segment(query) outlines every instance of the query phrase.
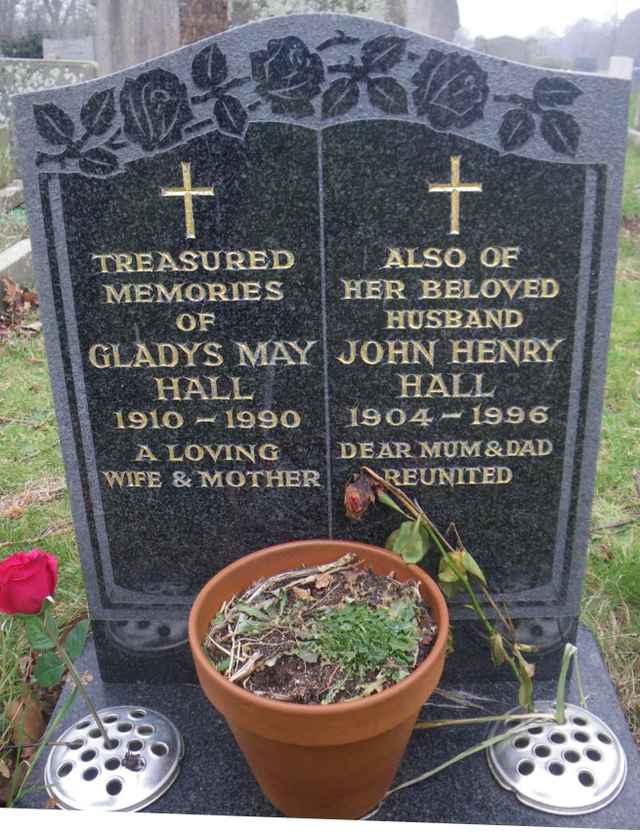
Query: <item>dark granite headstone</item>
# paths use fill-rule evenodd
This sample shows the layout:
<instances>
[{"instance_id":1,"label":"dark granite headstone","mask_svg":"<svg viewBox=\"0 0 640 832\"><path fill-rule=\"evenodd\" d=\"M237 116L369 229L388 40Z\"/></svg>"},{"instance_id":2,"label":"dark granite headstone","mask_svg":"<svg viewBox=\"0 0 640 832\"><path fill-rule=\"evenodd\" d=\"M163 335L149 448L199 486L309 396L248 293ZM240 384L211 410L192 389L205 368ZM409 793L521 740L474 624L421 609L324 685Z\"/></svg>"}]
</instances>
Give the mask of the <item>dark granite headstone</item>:
<instances>
[{"instance_id":1,"label":"dark granite headstone","mask_svg":"<svg viewBox=\"0 0 640 832\"><path fill-rule=\"evenodd\" d=\"M333 536L383 542L397 520L380 509L357 526L346 521L342 508L343 484L361 464L369 464L414 496L443 528L452 521L519 623L522 640L551 651L573 634L579 603L599 430L626 128L628 84L617 79L545 71L480 55L389 25L343 16L317 15L273 19L236 29L150 62L86 84L19 97L17 106L24 172L50 367L76 527L104 677L189 680L192 668L184 655L185 619L192 597L213 572L253 549L290 539ZM477 653L487 673L485 649L463 638L458 653L468 671Z\"/></svg>"}]
</instances>

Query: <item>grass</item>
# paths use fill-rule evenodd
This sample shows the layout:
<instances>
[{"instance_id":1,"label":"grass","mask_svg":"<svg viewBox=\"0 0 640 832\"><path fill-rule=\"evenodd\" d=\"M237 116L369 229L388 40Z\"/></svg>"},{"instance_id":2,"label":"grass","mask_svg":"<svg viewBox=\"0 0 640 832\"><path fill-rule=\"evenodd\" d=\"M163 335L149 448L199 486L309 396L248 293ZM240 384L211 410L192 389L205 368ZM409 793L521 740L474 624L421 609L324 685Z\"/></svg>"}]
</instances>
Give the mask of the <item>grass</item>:
<instances>
[{"instance_id":1,"label":"grass","mask_svg":"<svg viewBox=\"0 0 640 832\"><path fill-rule=\"evenodd\" d=\"M625 225L630 231L621 230L619 257L607 375L605 402L592 519L592 535L582 608L584 621L596 635L637 742L640 743L640 539L640 333L638 325L640 317L640 198L632 189L640 183L640 148L630 144L627 153L623 207Z\"/></svg>"},{"instance_id":2,"label":"grass","mask_svg":"<svg viewBox=\"0 0 640 832\"><path fill-rule=\"evenodd\" d=\"M0 252L4 250L22 239L28 236L28 225L24 208L17 208L7 213L0 213Z\"/></svg>"},{"instance_id":3,"label":"grass","mask_svg":"<svg viewBox=\"0 0 640 832\"><path fill-rule=\"evenodd\" d=\"M14 337L0 344L0 559L17 550L44 549L55 553L59 562L59 574L56 617L62 626L85 609L86 605L75 541L70 525L70 511L65 489L61 487L63 472L56 424L53 410L42 337ZM5 705L20 696L22 688L21 661L29 652L18 620L0 615L0 751L8 739L10 726L5 714Z\"/></svg>"},{"instance_id":4,"label":"grass","mask_svg":"<svg viewBox=\"0 0 640 832\"><path fill-rule=\"evenodd\" d=\"M630 97L629 101L628 124L629 128L636 129L636 123L638 103L640 98L640 92L633 92Z\"/></svg>"},{"instance_id":5,"label":"grass","mask_svg":"<svg viewBox=\"0 0 640 832\"><path fill-rule=\"evenodd\" d=\"M14 176L13 165L9 149L9 129L7 124L0 124L0 183L7 183L13 180Z\"/></svg>"},{"instance_id":6,"label":"grass","mask_svg":"<svg viewBox=\"0 0 640 832\"><path fill-rule=\"evenodd\" d=\"M595 632L636 739L640 741L640 523L634 520L640 513L640 247L640 194L633 189L640 184L640 148L628 147L623 204L626 229L621 231L617 280L601 442L597 474L592 526L599 529L592 534L583 601L583 621ZM40 548L55 552L60 562L58 618L61 624L74 618L86 605L66 494L51 487L63 477L63 472L42 337L14 337L0 344L0 558L16 550ZM2 706L19 696L21 689L20 661L28 652L18 624L0 614L0 750L9 730ZM48 489L54 495L46 502ZM603 529L598 527L625 524Z\"/></svg>"}]
</instances>

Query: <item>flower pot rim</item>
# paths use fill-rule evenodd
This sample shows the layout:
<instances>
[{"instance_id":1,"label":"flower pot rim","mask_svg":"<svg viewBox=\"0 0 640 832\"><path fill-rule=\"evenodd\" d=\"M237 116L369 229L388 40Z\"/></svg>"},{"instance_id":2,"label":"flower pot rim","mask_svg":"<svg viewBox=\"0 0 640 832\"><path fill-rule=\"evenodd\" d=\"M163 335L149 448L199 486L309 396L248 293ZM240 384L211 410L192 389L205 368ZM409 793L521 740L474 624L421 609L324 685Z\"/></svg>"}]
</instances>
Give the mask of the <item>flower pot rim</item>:
<instances>
[{"instance_id":1,"label":"flower pot rim","mask_svg":"<svg viewBox=\"0 0 640 832\"><path fill-rule=\"evenodd\" d=\"M257 550L234 561L215 574L203 587L195 598L188 618L188 636L194 660L215 682L226 694L249 706L258 706L276 714L304 715L313 719L329 713L336 716L382 706L399 695L429 671L446 649L449 623L448 608L444 596L434 580L423 570L414 564L407 563L392 551L370 544L337 539L323 539L319 538L285 542ZM381 692L349 702L331 703L326 705L290 703L259 696L230 681L212 666L201 645L202 638L197 631L196 620L213 587L221 582L225 576L250 562L259 560L277 550L302 547L317 548L324 545L342 545L348 547L354 546L401 562L427 590L428 604L435 620L439 621L436 637L427 656L408 676Z\"/></svg>"}]
</instances>

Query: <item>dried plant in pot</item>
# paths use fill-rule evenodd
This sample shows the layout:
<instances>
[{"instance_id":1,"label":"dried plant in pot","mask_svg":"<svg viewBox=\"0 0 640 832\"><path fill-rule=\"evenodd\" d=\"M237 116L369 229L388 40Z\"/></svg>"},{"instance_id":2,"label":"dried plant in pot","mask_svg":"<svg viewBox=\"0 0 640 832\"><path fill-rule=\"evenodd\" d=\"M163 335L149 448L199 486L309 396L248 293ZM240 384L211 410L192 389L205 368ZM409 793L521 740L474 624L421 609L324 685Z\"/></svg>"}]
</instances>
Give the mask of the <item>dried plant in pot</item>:
<instances>
[{"instance_id":1,"label":"dried plant in pot","mask_svg":"<svg viewBox=\"0 0 640 832\"><path fill-rule=\"evenodd\" d=\"M394 777L422 705L436 687L442 673L447 644L448 616L445 599L433 580L422 571L381 548L350 541L314 540L288 543L267 548L236 561L213 577L196 598L189 619L189 640L200 684L207 698L224 717L266 797L285 815L300 817L337 818L360 818L382 799ZM404 679L373 695L335 704L297 704L259 696L228 680L212 663L201 646L212 621L224 603L259 580L287 571L333 562L351 552L376 575L394 574L399 581L416 581L422 598L431 612L437 631L426 658Z\"/></svg>"}]
</instances>

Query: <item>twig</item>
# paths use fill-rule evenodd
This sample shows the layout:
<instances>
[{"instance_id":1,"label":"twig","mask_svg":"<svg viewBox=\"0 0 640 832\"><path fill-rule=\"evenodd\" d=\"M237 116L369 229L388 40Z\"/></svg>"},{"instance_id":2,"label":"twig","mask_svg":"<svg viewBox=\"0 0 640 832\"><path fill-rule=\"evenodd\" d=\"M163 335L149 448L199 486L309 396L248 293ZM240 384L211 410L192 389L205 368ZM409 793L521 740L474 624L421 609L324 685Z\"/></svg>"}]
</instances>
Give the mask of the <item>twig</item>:
<instances>
[{"instance_id":1,"label":"twig","mask_svg":"<svg viewBox=\"0 0 640 832\"><path fill-rule=\"evenodd\" d=\"M29 544L39 542L50 536L59 533L68 531L72 529L72 523L64 523L57 526L52 526L45 529L43 533L33 538L21 540L21 544ZM8 541L0 543L0 549L5 548L12 545L13 541Z\"/></svg>"},{"instance_id":2,"label":"twig","mask_svg":"<svg viewBox=\"0 0 640 832\"><path fill-rule=\"evenodd\" d=\"M590 528L590 534L592 534L599 531L612 529L621 528L639 521L640 519L640 515L636 515L632 517L621 521Z\"/></svg>"},{"instance_id":3,"label":"twig","mask_svg":"<svg viewBox=\"0 0 640 832\"><path fill-rule=\"evenodd\" d=\"M272 587L282 581L291 578L298 578L319 573L321 574L329 571L336 567L344 568L352 563L356 559L356 555L349 553L333 562L299 570L293 570L276 575L265 579L258 587L249 589L241 598L242 601L249 603L251 602L266 589Z\"/></svg>"},{"instance_id":4,"label":"twig","mask_svg":"<svg viewBox=\"0 0 640 832\"><path fill-rule=\"evenodd\" d=\"M60 441L56 441L56 442L50 445L40 448L28 455L22 457L22 462L27 461L35 458L41 454L45 452L54 448L58 447Z\"/></svg>"},{"instance_id":5,"label":"twig","mask_svg":"<svg viewBox=\"0 0 640 832\"><path fill-rule=\"evenodd\" d=\"M229 681L236 682L250 675L259 661L263 658L263 654L258 651L256 651L251 657L234 675L229 678Z\"/></svg>"},{"instance_id":6,"label":"twig","mask_svg":"<svg viewBox=\"0 0 640 832\"><path fill-rule=\"evenodd\" d=\"M414 729L431 729L443 727L457 726L469 724L479 724L495 722L506 722L514 720L523 721L538 719L546 721L551 721L555 718L550 713L534 713L518 714L509 713L501 715L494 715L479 717L472 717L461 719L453 719L417 722Z\"/></svg>"},{"instance_id":7,"label":"twig","mask_svg":"<svg viewBox=\"0 0 640 832\"><path fill-rule=\"evenodd\" d=\"M32 743L24 743L20 745L11 745L13 744L4 745L3 748L9 750L15 750L21 748L26 748L39 747L43 745L42 741ZM43 744L48 747L53 747L58 746L67 747L71 747L71 743L63 742L48 742Z\"/></svg>"}]
</instances>

